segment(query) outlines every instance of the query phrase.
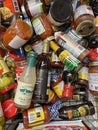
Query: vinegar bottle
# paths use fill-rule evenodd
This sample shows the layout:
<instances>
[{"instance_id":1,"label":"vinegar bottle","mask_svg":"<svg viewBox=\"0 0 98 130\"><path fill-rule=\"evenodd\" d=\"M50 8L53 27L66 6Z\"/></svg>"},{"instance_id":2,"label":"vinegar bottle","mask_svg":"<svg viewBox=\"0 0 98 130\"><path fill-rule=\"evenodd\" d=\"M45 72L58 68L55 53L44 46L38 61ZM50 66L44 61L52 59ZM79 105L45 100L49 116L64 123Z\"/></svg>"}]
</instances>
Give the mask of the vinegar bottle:
<instances>
[{"instance_id":1,"label":"vinegar bottle","mask_svg":"<svg viewBox=\"0 0 98 130\"><path fill-rule=\"evenodd\" d=\"M35 86L32 100L34 103L46 103L48 100L47 87L48 89L48 79L50 67L50 60L48 55L49 49L49 45L47 40L44 40L42 51L42 56L41 54L38 58L37 69L37 77Z\"/></svg>"},{"instance_id":2,"label":"vinegar bottle","mask_svg":"<svg viewBox=\"0 0 98 130\"><path fill-rule=\"evenodd\" d=\"M28 107L30 106L32 97L35 84L36 80L36 63L37 53L30 51L32 52L28 53L27 61L27 65L25 67L23 72L20 77L18 81L18 85L16 91L14 99L14 103L16 107L24 109L30 108Z\"/></svg>"}]
</instances>

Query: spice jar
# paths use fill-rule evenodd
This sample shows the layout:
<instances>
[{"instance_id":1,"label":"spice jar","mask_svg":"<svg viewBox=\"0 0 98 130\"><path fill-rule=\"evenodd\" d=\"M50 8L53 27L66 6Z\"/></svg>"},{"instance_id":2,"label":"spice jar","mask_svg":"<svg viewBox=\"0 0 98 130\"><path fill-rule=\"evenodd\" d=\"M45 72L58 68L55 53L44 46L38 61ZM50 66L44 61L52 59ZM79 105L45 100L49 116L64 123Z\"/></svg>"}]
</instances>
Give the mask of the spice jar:
<instances>
[{"instance_id":1,"label":"spice jar","mask_svg":"<svg viewBox=\"0 0 98 130\"><path fill-rule=\"evenodd\" d=\"M89 36L90 35L94 32L96 27L95 26L95 20L94 22L95 18L93 12L90 6L84 4L82 5L81 5L75 10L74 15L74 22L77 34L86 37L84 36Z\"/></svg>"},{"instance_id":2,"label":"spice jar","mask_svg":"<svg viewBox=\"0 0 98 130\"><path fill-rule=\"evenodd\" d=\"M38 125L49 122L50 120L50 114L47 106L42 106L44 107L40 106L38 107L36 107L28 109L22 112L23 116L23 123L25 128L27 128Z\"/></svg>"},{"instance_id":3,"label":"spice jar","mask_svg":"<svg viewBox=\"0 0 98 130\"><path fill-rule=\"evenodd\" d=\"M89 70L88 71L89 75L88 79L89 83L88 81L89 85L89 89L91 93L92 94L98 96L98 60L96 60L94 61L89 63Z\"/></svg>"},{"instance_id":4,"label":"spice jar","mask_svg":"<svg viewBox=\"0 0 98 130\"><path fill-rule=\"evenodd\" d=\"M60 0L62 1L58 0L56 0L54 1L53 2L50 7L49 12L47 16L52 24L56 26L58 26L62 25L68 21L69 20L70 20L72 14L72 10L73 11L71 2L68 0L66 0L66 3L65 0ZM62 10L61 8L62 6Z\"/></svg>"},{"instance_id":5,"label":"spice jar","mask_svg":"<svg viewBox=\"0 0 98 130\"><path fill-rule=\"evenodd\" d=\"M22 46L32 37L33 33L32 29L27 23L20 19L16 19L12 24L6 31L3 36L2 41L2 46L7 49L11 50L20 48Z\"/></svg>"},{"instance_id":6,"label":"spice jar","mask_svg":"<svg viewBox=\"0 0 98 130\"><path fill-rule=\"evenodd\" d=\"M39 35L42 40L43 40L52 35L53 33L52 25L51 24L47 17L44 13L40 13L40 14L33 16L35 17L31 19L31 21L33 25L36 35Z\"/></svg>"}]
</instances>

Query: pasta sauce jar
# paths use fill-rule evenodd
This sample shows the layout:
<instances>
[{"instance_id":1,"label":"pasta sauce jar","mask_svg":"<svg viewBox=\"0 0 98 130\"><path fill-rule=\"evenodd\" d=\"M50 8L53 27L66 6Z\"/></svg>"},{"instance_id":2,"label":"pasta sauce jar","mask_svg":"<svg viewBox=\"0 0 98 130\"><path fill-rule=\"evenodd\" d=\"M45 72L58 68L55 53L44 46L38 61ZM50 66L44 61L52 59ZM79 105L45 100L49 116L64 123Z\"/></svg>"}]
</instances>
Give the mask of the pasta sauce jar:
<instances>
[{"instance_id":1,"label":"pasta sauce jar","mask_svg":"<svg viewBox=\"0 0 98 130\"><path fill-rule=\"evenodd\" d=\"M84 4L85 5L81 5L75 10L74 15L74 21L77 34L83 36L88 36L94 32L96 27L95 26L95 20L94 22L95 18L93 12L90 6L88 6Z\"/></svg>"},{"instance_id":2,"label":"pasta sauce jar","mask_svg":"<svg viewBox=\"0 0 98 130\"><path fill-rule=\"evenodd\" d=\"M98 58L97 60L89 63L89 68L88 72L89 74L88 78L89 84L89 89L91 93L92 94L96 96L98 96Z\"/></svg>"}]
</instances>

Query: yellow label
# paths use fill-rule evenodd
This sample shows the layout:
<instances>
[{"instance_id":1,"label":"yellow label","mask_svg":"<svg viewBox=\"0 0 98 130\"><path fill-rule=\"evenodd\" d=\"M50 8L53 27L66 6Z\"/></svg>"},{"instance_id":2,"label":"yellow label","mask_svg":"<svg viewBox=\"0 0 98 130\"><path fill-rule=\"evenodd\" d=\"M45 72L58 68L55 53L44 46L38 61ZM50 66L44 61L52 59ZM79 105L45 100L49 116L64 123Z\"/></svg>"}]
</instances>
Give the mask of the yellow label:
<instances>
[{"instance_id":1,"label":"yellow label","mask_svg":"<svg viewBox=\"0 0 98 130\"><path fill-rule=\"evenodd\" d=\"M78 74L78 78L86 80L88 79L88 74L86 73L81 72L79 73Z\"/></svg>"},{"instance_id":2,"label":"yellow label","mask_svg":"<svg viewBox=\"0 0 98 130\"><path fill-rule=\"evenodd\" d=\"M59 60L63 62L63 64L65 60L69 57L70 57L70 54L65 50L61 52L59 56Z\"/></svg>"},{"instance_id":3,"label":"yellow label","mask_svg":"<svg viewBox=\"0 0 98 130\"><path fill-rule=\"evenodd\" d=\"M44 124L44 121L40 121L32 124L27 125L30 127L42 124Z\"/></svg>"},{"instance_id":4,"label":"yellow label","mask_svg":"<svg viewBox=\"0 0 98 130\"><path fill-rule=\"evenodd\" d=\"M48 97L49 97L48 101L52 101L50 100L53 99L54 95L54 92L50 89L48 89Z\"/></svg>"},{"instance_id":5,"label":"yellow label","mask_svg":"<svg viewBox=\"0 0 98 130\"><path fill-rule=\"evenodd\" d=\"M29 123L34 123L34 126L38 121L39 123L42 122L45 118L44 112L42 107L35 107L37 108L29 109L28 112L28 117Z\"/></svg>"},{"instance_id":6,"label":"yellow label","mask_svg":"<svg viewBox=\"0 0 98 130\"><path fill-rule=\"evenodd\" d=\"M60 83L53 87L53 88L55 92L58 96L58 97L62 97L62 93L64 88L64 82L62 80Z\"/></svg>"}]
</instances>

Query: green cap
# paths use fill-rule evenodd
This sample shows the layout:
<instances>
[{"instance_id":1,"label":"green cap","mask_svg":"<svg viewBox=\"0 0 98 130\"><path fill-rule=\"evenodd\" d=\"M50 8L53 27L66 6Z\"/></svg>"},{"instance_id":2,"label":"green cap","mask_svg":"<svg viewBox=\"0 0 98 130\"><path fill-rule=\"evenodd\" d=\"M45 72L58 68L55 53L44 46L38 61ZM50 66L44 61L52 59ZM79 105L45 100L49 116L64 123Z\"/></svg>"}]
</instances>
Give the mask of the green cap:
<instances>
[{"instance_id":1,"label":"green cap","mask_svg":"<svg viewBox=\"0 0 98 130\"><path fill-rule=\"evenodd\" d=\"M36 61L38 54L36 52L30 51L27 56L27 60L28 66L32 66L32 67L36 65Z\"/></svg>"}]
</instances>

